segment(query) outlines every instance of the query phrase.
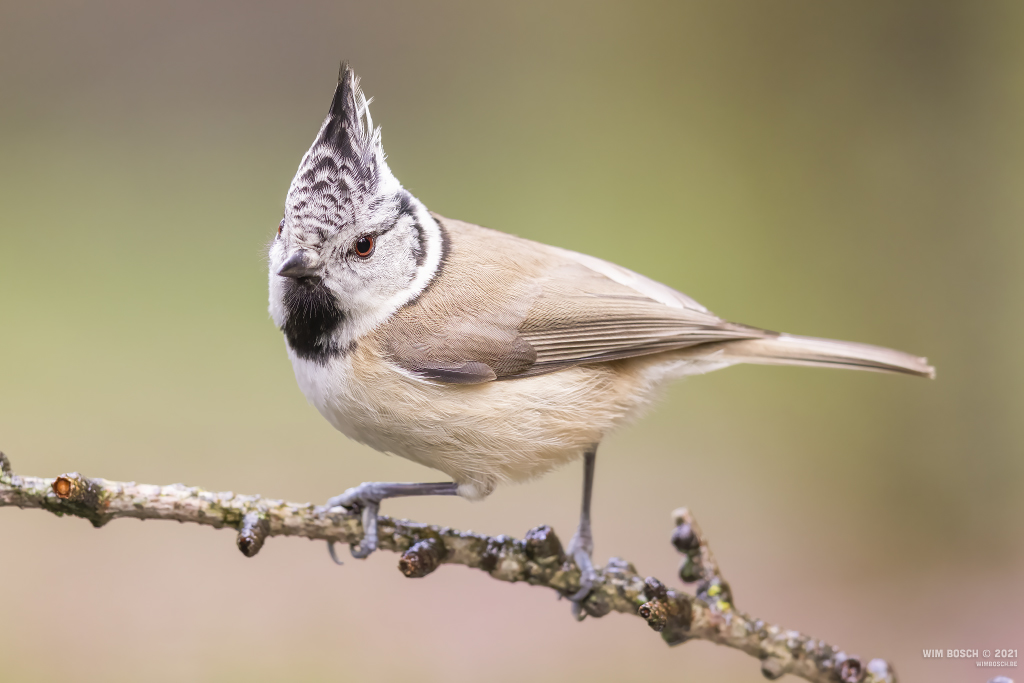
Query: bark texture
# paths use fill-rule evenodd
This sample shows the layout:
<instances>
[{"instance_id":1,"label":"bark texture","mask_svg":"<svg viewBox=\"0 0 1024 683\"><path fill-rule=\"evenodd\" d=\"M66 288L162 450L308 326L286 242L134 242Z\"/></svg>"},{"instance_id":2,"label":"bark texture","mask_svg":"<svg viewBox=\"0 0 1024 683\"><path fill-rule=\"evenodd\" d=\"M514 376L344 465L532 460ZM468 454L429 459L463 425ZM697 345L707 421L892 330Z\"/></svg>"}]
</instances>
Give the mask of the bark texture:
<instances>
[{"instance_id":1,"label":"bark texture","mask_svg":"<svg viewBox=\"0 0 1024 683\"><path fill-rule=\"evenodd\" d=\"M695 585L695 595L668 588L656 578L641 576L631 563L614 557L599 572L598 585L582 605L587 615L599 618L613 611L639 616L671 646L699 638L740 650L760 660L762 674L771 681L789 673L817 683L895 683L897 677L888 663L882 659L862 660L822 641L760 620L736 609L728 582L722 576L704 536L687 508L675 510L672 543L683 556L678 577ZM52 479L14 475L7 458L0 452L0 506L45 509L59 516L71 515L88 519L97 528L116 518L165 519L237 530L238 549L249 557L256 555L268 537L295 536L357 546L363 537L359 511L288 502L229 492L212 492L179 484L163 486L111 481L69 473ZM488 536L380 516L379 521L379 549L400 553L399 570L409 578L425 576L444 564L458 564L484 571L495 579L548 587L566 596L579 590L580 571L565 554L560 540L549 526L534 527L521 540L505 536Z\"/></svg>"}]
</instances>

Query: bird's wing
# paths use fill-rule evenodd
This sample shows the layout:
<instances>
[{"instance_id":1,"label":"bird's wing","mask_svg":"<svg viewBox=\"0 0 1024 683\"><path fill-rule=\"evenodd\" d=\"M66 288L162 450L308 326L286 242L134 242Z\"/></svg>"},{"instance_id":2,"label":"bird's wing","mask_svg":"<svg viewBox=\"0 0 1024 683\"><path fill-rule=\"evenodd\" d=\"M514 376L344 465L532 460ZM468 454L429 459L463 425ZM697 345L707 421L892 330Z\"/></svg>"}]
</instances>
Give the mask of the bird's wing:
<instances>
[{"instance_id":1,"label":"bird's wing","mask_svg":"<svg viewBox=\"0 0 1024 683\"><path fill-rule=\"evenodd\" d=\"M475 383L537 375L576 365L633 357L710 342L764 337L764 331L723 321L689 297L633 272L599 259L547 246L459 222L441 219L452 244L441 273L418 299L395 314L377 333L387 359L419 377L447 383Z\"/></svg>"},{"instance_id":2,"label":"bird's wing","mask_svg":"<svg viewBox=\"0 0 1024 683\"><path fill-rule=\"evenodd\" d=\"M535 362L518 376L533 375L583 363L607 361L644 355L711 342L764 337L765 331L724 321L684 295L630 271L602 261L602 272L594 269L591 263L599 260L587 256L587 262L568 262L551 272L540 281L541 291L518 330L520 337L534 349L537 355Z\"/></svg>"}]
</instances>

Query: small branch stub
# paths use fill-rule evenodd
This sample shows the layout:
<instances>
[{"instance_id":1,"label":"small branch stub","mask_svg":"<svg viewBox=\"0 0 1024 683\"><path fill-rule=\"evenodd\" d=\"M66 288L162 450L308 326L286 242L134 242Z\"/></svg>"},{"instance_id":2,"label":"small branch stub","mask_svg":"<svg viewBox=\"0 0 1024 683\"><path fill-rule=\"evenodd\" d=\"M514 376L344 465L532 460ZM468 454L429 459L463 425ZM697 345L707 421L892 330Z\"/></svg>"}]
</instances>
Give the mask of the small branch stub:
<instances>
[{"instance_id":1,"label":"small branch stub","mask_svg":"<svg viewBox=\"0 0 1024 683\"><path fill-rule=\"evenodd\" d=\"M653 577L647 577L644 584L644 594L649 600L638 608L638 614L647 621L649 626L657 632L663 631L668 622L669 612L667 607L668 593L667 589L660 581Z\"/></svg>"},{"instance_id":2,"label":"small branch stub","mask_svg":"<svg viewBox=\"0 0 1024 683\"><path fill-rule=\"evenodd\" d=\"M90 480L75 472L62 475L56 478L51 486L54 493L62 500L94 508L98 505L99 499L98 487L94 486Z\"/></svg>"},{"instance_id":3,"label":"small branch stub","mask_svg":"<svg viewBox=\"0 0 1024 683\"><path fill-rule=\"evenodd\" d=\"M842 653L838 653L836 656L838 666L837 671L840 680L844 683L859 683L863 680L864 674L863 668L859 659L855 657L849 657Z\"/></svg>"},{"instance_id":4,"label":"small branch stub","mask_svg":"<svg viewBox=\"0 0 1024 683\"><path fill-rule=\"evenodd\" d=\"M529 530L524 538L526 555L531 559L538 562L551 559L559 564L565 561L564 549L560 540L550 526L543 525Z\"/></svg>"},{"instance_id":5,"label":"small branch stub","mask_svg":"<svg viewBox=\"0 0 1024 683\"><path fill-rule=\"evenodd\" d=\"M65 476L60 476L55 479L52 485L52 488L57 497L63 500L68 499L71 495L73 486L72 481Z\"/></svg>"},{"instance_id":6,"label":"small branch stub","mask_svg":"<svg viewBox=\"0 0 1024 683\"><path fill-rule=\"evenodd\" d=\"M663 600L667 598L668 590L659 580L654 577L647 577L645 581L644 592L647 597L651 600Z\"/></svg>"},{"instance_id":7,"label":"small branch stub","mask_svg":"<svg viewBox=\"0 0 1024 683\"><path fill-rule=\"evenodd\" d=\"M96 527L102 526L110 518L105 514L106 506L102 497L104 487L75 472L62 475L53 480L49 488L61 502L55 505L51 499L48 506L56 512L67 513L86 518Z\"/></svg>"},{"instance_id":8,"label":"small branch stub","mask_svg":"<svg viewBox=\"0 0 1024 683\"><path fill-rule=\"evenodd\" d=\"M679 577L686 583L699 582L697 589L697 597L718 612L725 612L733 608L734 604L730 586L722 576L717 564L700 529L687 508L679 508L673 512L673 519L676 525L671 538L672 544L684 557L679 569Z\"/></svg>"},{"instance_id":9,"label":"small branch stub","mask_svg":"<svg viewBox=\"0 0 1024 683\"><path fill-rule=\"evenodd\" d=\"M681 553L686 553L699 547L699 541L696 535L693 531L692 526L684 521L675 528L671 538L672 543L677 550Z\"/></svg>"},{"instance_id":10,"label":"small branch stub","mask_svg":"<svg viewBox=\"0 0 1024 683\"><path fill-rule=\"evenodd\" d=\"M427 538L416 542L409 549L404 552L399 561L399 569L407 578L421 578L431 573L439 566L445 553L444 544L437 538Z\"/></svg>"},{"instance_id":11,"label":"small branch stub","mask_svg":"<svg viewBox=\"0 0 1024 683\"><path fill-rule=\"evenodd\" d=\"M649 625L654 631L659 632L663 631L668 621L668 612L664 602L660 600L652 600L640 606L638 614L647 621Z\"/></svg>"},{"instance_id":12,"label":"small branch stub","mask_svg":"<svg viewBox=\"0 0 1024 683\"><path fill-rule=\"evenodd\" d=\"M657 578L649 577L644 582L643 594L649 600L638 608L638 614L647 621L649 626L654 630L661 633L664 641L671 645L681 644L691 637L689 632L692 620L692 607L687 597L682 597L669 590Z\"/></svg>"},{"instance_id":13,"label":"small branch stub","mask_svg":"<svg viewBox=\"0 0 1024 683\"><path fill-rule=\"evenodd\" d=\"M263 512L248 512L243 517L236 540L239 550L247 557L254 557L262 547L270 530L269 517Z\"/></svg>"}]
</instances>

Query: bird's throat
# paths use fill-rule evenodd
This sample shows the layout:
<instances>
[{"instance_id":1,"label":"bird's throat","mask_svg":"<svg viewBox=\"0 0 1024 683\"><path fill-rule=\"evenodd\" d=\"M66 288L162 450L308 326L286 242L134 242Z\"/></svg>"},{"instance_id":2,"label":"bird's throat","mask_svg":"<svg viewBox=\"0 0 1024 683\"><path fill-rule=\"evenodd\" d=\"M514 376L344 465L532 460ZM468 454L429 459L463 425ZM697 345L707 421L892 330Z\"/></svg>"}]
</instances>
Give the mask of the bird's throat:
<instances>
[{"instance_id":1,"label":"bird's throat","mask_svg":"<svg viewBox=\"0 0 1024 683\"><path fill-rule=\"evenodd\" d=\"M337 333L345 319L345 314L337 305L332 294L319 278L306 278L299 280L289 280L285 286L283 301L286 312L286 317L282 330L290 347L298 357L323 365L333 358L343 354L343 350L336 340Z\"/></svg>"}]
</instances>

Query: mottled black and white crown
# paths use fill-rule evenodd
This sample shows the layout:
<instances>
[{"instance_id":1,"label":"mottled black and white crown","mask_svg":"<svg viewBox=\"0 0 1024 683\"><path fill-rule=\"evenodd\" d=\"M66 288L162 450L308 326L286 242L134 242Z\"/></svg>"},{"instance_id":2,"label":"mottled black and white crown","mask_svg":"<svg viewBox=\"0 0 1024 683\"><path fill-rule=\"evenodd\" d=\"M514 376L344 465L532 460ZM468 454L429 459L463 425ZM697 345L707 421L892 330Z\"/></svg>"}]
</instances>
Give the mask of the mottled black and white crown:
<instances>
[{"instance_id":1,"label":"mottled black and white crown","mask_svg":"<svg viewBox=\"0 0 1024 683\"><path fill-rule=\"evenodd\" d=\"M369 102L359 87L359 80L347 63L343 63L329 112L310 148L304 156L290 187L286 203L286 215L289 220L305 229L323 233L347 225L376 222L382 218L379 214L390 210L391 200L402 190L387 166L381 143L380 128L374 128L369 109Z\"/></svg>"}]
</instances>

